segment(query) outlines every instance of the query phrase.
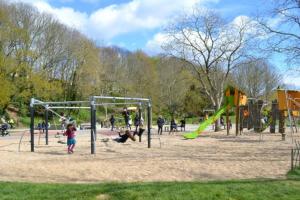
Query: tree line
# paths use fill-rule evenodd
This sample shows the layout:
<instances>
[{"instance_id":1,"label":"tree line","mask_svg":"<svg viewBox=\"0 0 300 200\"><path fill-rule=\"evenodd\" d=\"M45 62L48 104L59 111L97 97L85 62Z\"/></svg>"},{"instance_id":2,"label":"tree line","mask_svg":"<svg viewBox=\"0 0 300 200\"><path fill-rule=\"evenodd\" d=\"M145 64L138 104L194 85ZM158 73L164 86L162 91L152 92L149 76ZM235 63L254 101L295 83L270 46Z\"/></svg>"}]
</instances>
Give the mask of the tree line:
<instances>
[{"instance_id":1,"label":"tree line","mask_svg":"<svg viewBox=\"0 0 300 200\"><path fill-rule=\"evenodd\" d=\"M47 101L68 100L82 100L94 95L148 97L152 99L154 113L165 113L178 115L195 116L199 115L204 108L219 108L223 101L223 93L226 85L234 85L240 88L252 97L266 99L272 95L271 91L282 83L280 74L266 59L257 53L257 42L262 43L261 34L263 29L265 33L273 31L265 24L254 23L248 19L242 18L232 23L225 20L215 12L195 9L193 13L186 16L180 16L166 28L165 33L168 37L163 47L165 51L165 55L150 56L140 50L133 52L114 46L108 47L100 46L76 30L62 24L49 14L41 13L31 6L23 3L7 3L0 0L0 109L2 113L10 106L17 107L22 114L27 113L29 99L33 97ZM276 33L272 32L272 37L276 37ZM255 28L259 24L262 28ZM297 59L294 51L292 55Z\"/></svg>"},{"instance_id":2,"label":"tree line","mask_svg":"<svg viewBox=\"0 0 300 200\"><path fill-rule=\"evenodd\" d=\"M29 101L33 97L47 101L88 99L90 95L103 95L149 97L154 103L154 112L191 112L197 114L192 110L186 110L191 106L185 107L185 100L191 85L195 84L191 76L186 69L183 62L176 58L159 56L151 57L140 51L132 52L116 47L104 47L98 46L91 40L77 31L60 23L51 15L39 12L31 6L23 3L8 4L0 0L0 35L1 39L0 48L0 107L3 112L8 106L13 105L26 113ZM194 100L195 105L204 106L203 102Z\"/></svg>"}]
</instances>

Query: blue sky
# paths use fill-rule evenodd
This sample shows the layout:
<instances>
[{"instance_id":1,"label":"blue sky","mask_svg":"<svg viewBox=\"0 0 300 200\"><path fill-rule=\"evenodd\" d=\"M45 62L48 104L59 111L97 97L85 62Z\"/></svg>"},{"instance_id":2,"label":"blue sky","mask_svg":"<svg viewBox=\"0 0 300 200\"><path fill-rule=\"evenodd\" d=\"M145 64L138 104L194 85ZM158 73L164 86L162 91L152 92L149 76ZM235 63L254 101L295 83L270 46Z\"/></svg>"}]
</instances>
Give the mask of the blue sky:
<instances>
[{"instance_id":1,"label":"blue sky","mask_svg":"<svg viewBox=\"0 0 300 200\"><path fill-rule=\"evenodd\" d=\"M151 55L161 52L160 45L164 39L163 34L163 27L176 16L183 12L189 12L194 6L209 8L217 10L229 22L240 16L245 16L254 17L260 12L267 10L271 0L202 0L9 0L12 1L20 1L29 3L42 12L47 12L52 14L63 23L78 30L101 45L116 45L133 51L138 49L142 49ZM287 69L281 56L276 56L270 61L278 67L283 71ZM300 80L296 77L289 76L285 76L285 82L300 85Z\"/></svg>"},{"instance_id":2,"label":"blue sky","mask_svg":"<svg viewBox=\"0 0 300 200\"><path fill-rule=\"evenodd\" d=\"M241 15L251 16L257 14L257 5L261 5L262 0L242 0L238 1L232 0L10 0L13 1L21 1L29 3L36 7L41 11L51 13L59 19L63 23L76 28L100 44L117 45L131 50L142 49L151 54L159 53L159 49L150 49L148 44L155 39L155 35L161 32L164 26L177 15L183 12L187 12L196 6L216 9L226 18L230 21Z\"/></svg>"}]
</instances>

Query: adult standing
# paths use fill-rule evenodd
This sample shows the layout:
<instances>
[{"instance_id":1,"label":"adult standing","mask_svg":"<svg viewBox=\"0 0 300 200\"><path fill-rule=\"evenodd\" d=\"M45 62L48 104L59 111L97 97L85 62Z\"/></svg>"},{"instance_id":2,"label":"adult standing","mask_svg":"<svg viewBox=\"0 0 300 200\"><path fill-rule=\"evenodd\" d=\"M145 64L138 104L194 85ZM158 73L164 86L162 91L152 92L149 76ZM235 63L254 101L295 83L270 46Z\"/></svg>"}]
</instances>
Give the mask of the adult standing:
<instances>
[{"instance_id":1,"label":"adult standing","mask_svg":"<svg viewBox=\"0 0 300 200\"><path fill-rule=\"evenodd\" d=\"M46 127L46 125L45 121L43 121L41 127L42 127L42 131L44 134Z\"/></svg>"},{"instance_id":2,"label":"adult standing","mask_svg":"<svg viewBox=\"0 0 300 200\"><path fill-rule=\"evenodd\" d=\"M157 120L158 130L158 134L161 135L162 135L163 125L165 124L165 120L163 119L161 115L160 115Z\"/></svg>"},{"instance_id":3,"label":"adult standing","mask_svg":"<svg viewBox=\"0 0 300 200\"><path fill-rule=\"evenodd\" d=\"M186 121L184 117L180 122L181 124L180 125L181 131L185 131L185 129Z\"/></svg>"},{"instance_id":4,"label":"adult standing","mask_svg":"<svg viewBox=\"0 0 300 200\"><path fill-rule=\"evenodd\" d=\"M111 115L110 120L109 118L111 125L111 130L112 132L114 128L115 120L114 115Z\"/></svg>"},{"instance_id":5,"label":"adult standing","mask_svg":"<svg viewBox=\"0 0 300 200\"><path fill-rule=\"evenodd\" d=\"M130 123L129 122L130 118L130 114L126 107L124 107L122 114L123 114L125 122L126 128L129 128L131 131Z\"/></svg>"},{"instance_id":6,"label":"adult standing","mask_svg":"<svg viewBox=\"0 0 300 200\"><path fill-rule=\"evenodd\" d=\"M176 132L177 130L177 124L175 118L173 117L171 121L169 134L173 133L171 132Z\"/></svg>"}]
</instances>

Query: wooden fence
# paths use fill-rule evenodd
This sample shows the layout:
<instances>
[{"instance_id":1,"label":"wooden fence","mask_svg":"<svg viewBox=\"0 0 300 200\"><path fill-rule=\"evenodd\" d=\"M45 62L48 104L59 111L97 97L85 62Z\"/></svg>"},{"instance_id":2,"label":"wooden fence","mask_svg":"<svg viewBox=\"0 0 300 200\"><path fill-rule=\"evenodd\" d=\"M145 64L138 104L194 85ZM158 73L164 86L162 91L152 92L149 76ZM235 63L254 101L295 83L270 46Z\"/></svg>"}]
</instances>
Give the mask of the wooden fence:
<instances>
[{"instance_id":1,"label":"wooden fence","mask_svg":"<svg viewBox=\"0 0 300 200\"><path fill-rule=\"evenodd\" d=\"M300 166L300 143L299 141L295 141L295 145L291 150L291 170L293 170Z\"/></svg>"}]
</instances>

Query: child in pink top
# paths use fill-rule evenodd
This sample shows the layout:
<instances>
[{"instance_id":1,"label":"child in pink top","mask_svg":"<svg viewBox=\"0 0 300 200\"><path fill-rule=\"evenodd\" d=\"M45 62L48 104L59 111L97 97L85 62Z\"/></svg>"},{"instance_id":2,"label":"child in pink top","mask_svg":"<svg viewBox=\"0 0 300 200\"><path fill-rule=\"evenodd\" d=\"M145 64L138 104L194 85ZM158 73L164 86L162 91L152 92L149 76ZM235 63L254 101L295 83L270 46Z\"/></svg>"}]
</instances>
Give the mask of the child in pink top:
<instances>
[{"instance_id":1,"label":"child in pink top","mask_svg":"<svg viewBox=\"0 0 300 200\"><path fill-rule=\"evenodd\" d=\"M64 134L66 137L67 135L68 154L69 152L69 154L73 153L73 149L74 149L76 143L75 136L76 134L75 133L76 129L73 124L69 124L67 125L67 129Z\"/></svg>"}]
</instances>

